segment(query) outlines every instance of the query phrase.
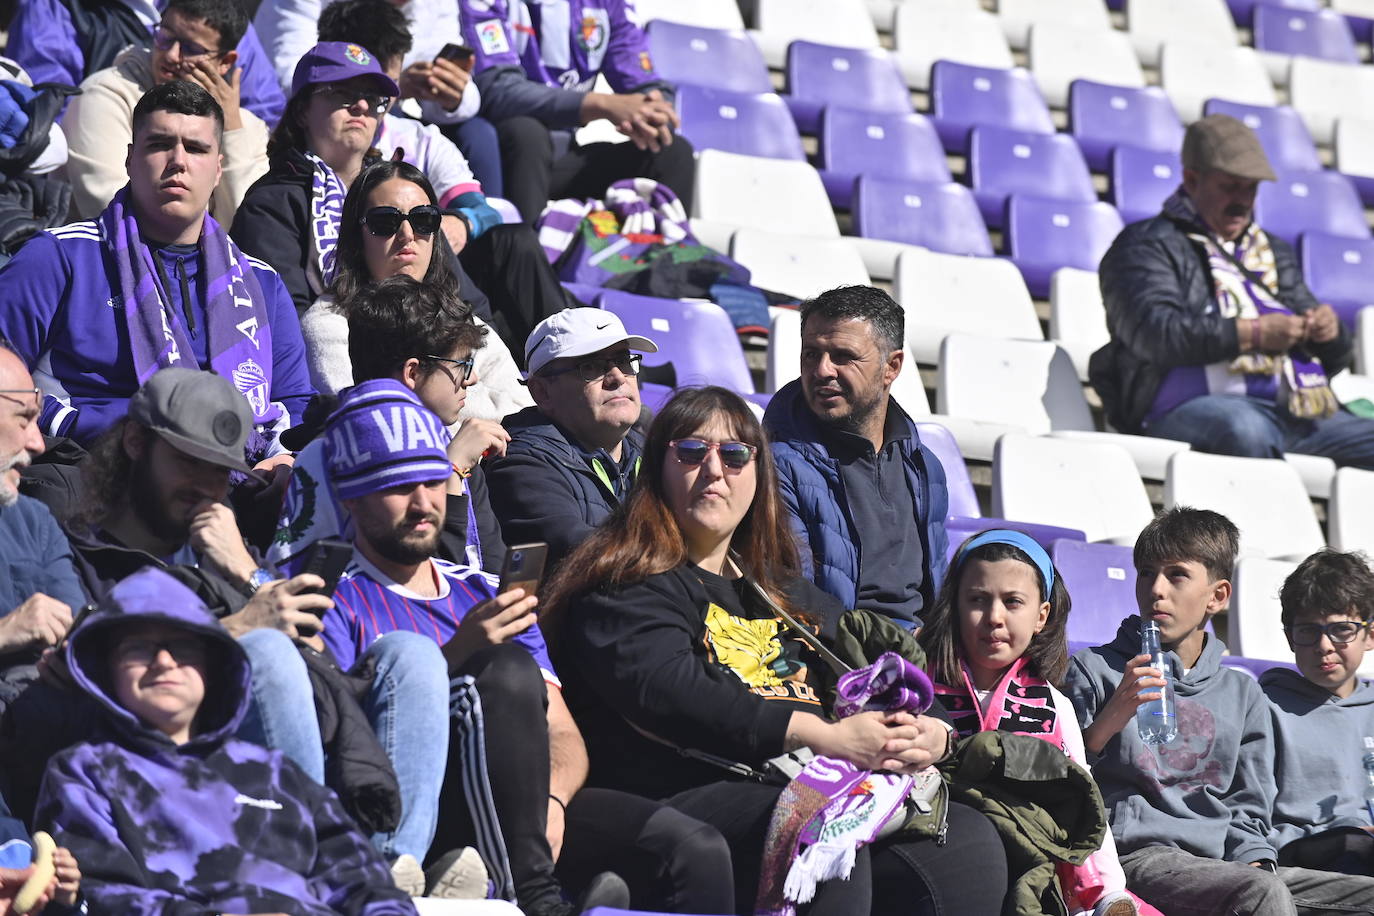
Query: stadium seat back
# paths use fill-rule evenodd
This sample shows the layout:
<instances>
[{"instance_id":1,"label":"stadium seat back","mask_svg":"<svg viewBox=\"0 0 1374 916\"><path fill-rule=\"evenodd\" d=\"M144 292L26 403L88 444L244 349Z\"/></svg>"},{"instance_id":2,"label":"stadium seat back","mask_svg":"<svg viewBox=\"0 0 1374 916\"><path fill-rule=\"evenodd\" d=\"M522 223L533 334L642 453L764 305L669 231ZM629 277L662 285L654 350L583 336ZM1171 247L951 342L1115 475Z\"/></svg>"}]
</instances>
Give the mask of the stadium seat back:
<instances>
[{"instance_id":1,"label":"stadium seat back","mask_svg":"<svg viewBox=\"0 0 1374 916\"><path fill-rule=\"evenodd\" d=\"M1033 303L1017 268L1009 262L999 258L972 258L912 248L899 255L893 293L906 315L907 358L923 364L935 364L941 357L942 340L949 334L984 335L1043 342L1043 333Z\"/></svg>"},{"instance_id":2,"label":"stadium seat back","mask_svg":"<svg viewBox=\"0 0 1374 916\"><path fill-rule=\"evenodd\" d=\"M988 125L1041 134L1053 134L1055 129L1050 113L1028 71L1022 68L994 69L941 60L933 64L931 82L931 114L945 148L961 154L967 151L970 131L976 126Z\"/></svg>"},{"instance_id":3,"label":"stadium seat back","mask_svg":"<svg viewBox=\"0 0 1374 916\"><path fill-rule=\"evenodd\" d=\"M1233 593L1228 612L1228 649L1249 659L1292 662L1293 657L1281 625L1281 605L1279 595L1285 580L1297 567L1297 562L1246 556L1237 561L1233 582Z\"/></svg>"},{"instance_id":4,"label":"stadium seat back","mask_svg":"<svg viewBox=\"0 0 1374 916\"><path fill-rule=\"evenodd\" d=\"M1097 199L1088 168L1076 143L1066 134L1043 135L985 126L974 128L969 156L971 184L985 221L991 227L1003 226L1006 201L1011 194L1026 193L1062 200L1089 202Z\"/></svg>"},{"instance_id":5,"label":"stadium seat back","mask_svg":"<svg viewBox=\"0 0 1374 916\"><path fill-rule=\"evenodd\" d=\"M1014 194L1008 204L1007 254L1021 272L1033 297L1043 299L1049 296L1051 276L1060 268L1067 267L1096 272L1100 259L1124 226L1114 206L1097 201L1081 203Z\"/></svg>"},{"instance_id":6,"label":"stadium seat back","mask_svg":"<svg viewBox=\"0 0 1374 916\"><path fill-rule=\"evenodd\" d=\"M1067 21L1037 22L1031 29L1028 53L1029 67L1046 101L1053 107L1062 108L1068 103L1073 82L1077 80L1087 80L1124 89L1146 87L1145 75L1133 51L1129 37L1120 31L1080 27Z\"/></svg>"},{"instance_id":7,"label":"stadium seat back","mask_svg":"<svg viewBox=\"0 0 1374 916\"><path fill-rule=\"evenodd\" d=\"M924 115L872 112L831 105L822 114L818 148L823 180L832 200L841 208L850 207L856 178L863 175L945 183L951 180L945 154L933 125Z\"/></svg>"},{"instance_id":8,"label":"stadium seat back","mask_svg":"<svg viewBox=\"0 0 1374 916\"><path fill-rule=\"evenodd\" d=\"M993 248L973 195L966 187L949 181L924 182L882 178L865 175L858 180L853 207L854 226L858 236L900 242L954 255L992 256Z\"/></svg>"},{"instance_id":9,"label":"stadium seat back","mask_svg":"<svg viewBox=\"0 0 1374 916\"><path fill-rule=\"evenodd\" d=\"M898 62L909 86L922 90L929 89L932 67L937 60L948 60L980 67L1008 69L1014 66L1012 54L997 18L984 10L959 3L904 2L898 7L894 32Z\"/></svg>"},{"instance_id":10,"label":"stadium seat back","mask_svg":"<svg viewBox=\"0 0 1374 916\"><path fill-rule=\"evenodd\" d=\"M788 295L803 300L837 286L868 285L871 279L857 250L844 240L813 238L788 234L773 233L755 229L740 229L733 237L730 253L732 258L750 270L752 284L760 288Z\"/></svg>"},{"instance_id":11,"label":"stadium seat back","mask_svg":"<svg viewBox=\"0 0 1374 916\"><path fill-rule=\"evenodd\" d=\"M840 233L819 175L808 163L737 155L716 150L703 150L697 155L696 190L693 215L699 219L736 226L836 239Z\"/></svg>"},{"instance_id":12,"label":"stadium seat back","mask_svg":"<svg viewBox=\"0 0 1374 916\"><path fill-rule=\"evenodd\" d=\"M747 94L683 84L677 87L676 104L681 121L681 131L697 150L714 149L745 155L803 161L805 157L800 137L790 111L779 96L771 92Z\"/></svg>"},{"instance_id":13,"label":"stadium seat back","mask_svg":"<svg viewBox=\"0 0 1374 916\"><path fill-rule=\"evenodd\" d=\"M1122 144L1112 152L1110 176L1111 201L1117 208L1124 222L1128 224L1158 215L1162 204L1182 183L1182 168L1178 151L1155 151Z\"/></svg>"},{"instance_id":14,"label":"stadium seat back","mask_svg":"<svg viewBox=\"0 0 1374 916\"><path fill-rule=\"evenodd\" d=\"M786 71L787 101L802 133L815 134L819 128L822 108L834 105L876 112L909 113L913 110L909 93L895 60L886 50L848 48L800 40L793 42L788 50Z\"/></svg>"},{"instance_id":15,"label":"stadium seat back","mask_svg":"<svg viewBox=\"0 0 1374 916\"><path fill-rule=\"evenodd\" d=\"M1177 153L1181 148L1184 129L1168 97L1157 87L1132 88L1076 79L1069 91L1068 111L1070 131L1078 142L1090 167L1096 171L1108 171L1111 152L1119 145L1124 144L1157 151Z\"/></svg>"},{"instance_id":16,"label":"stadium seat back","mask_svg":"<svg viewBox=\"0 0 1374 916\"><path fill-rule=\"evenodd\" d=\"M1255 205L1255 220L1266 232L1278 236L1296 247L1300 235L1312 230L1359 239L1368 239L1370 233L1363 206L1351 182L1339 173L1328 171L1280 173L1276 182L1261 182Z\"/></svg>"},{"instance_id":17,"label":"stadium seat back","mask_svg":"<svg viewBox=\"0 0 1374 916\"><path fill-rule=\"evenodd\" d=\"M661 77L671 82L744 93L765 93L774 91L767 67L756 45L743 30L721 30L681 24L666 20L650 22L647 28L650 49L655 70Z\"/></svg>"},{"instance_id":18,"label":"stadium seat back","mask_svg":"<svg viewBox=\"0 0 1374 916\"><path fill-rule=\"evenodd\" d=\"M1202 43L1189 39L1172 40L1164 49L1160 66L1161 86L1170 98L1184 124L1200 119L1206 100L1216 97L1251 105L1276 106L1279 100L1263 61L1251 47L1221 47ZM1147 4L1153 0L1139 0Z\"/></svg>"},{"instance_id":19,"label":"stadium seat back","mask_svg":"<svg viewBox=\"0 0 1374 916\"><path fill-rule=\"evenodd\" d=\"M1300 251L1304 282L1320 302L1331 304L1350 328L1355 328L1360 310L1374 303L1374 240L1350 238L1319 231L1308 231L1301 236Z\"/></svg>"},{"instance_id":20,"label":"stadium seat back","mask_svg":"<svg viewBox=\"0 0 1374 916\"><path fill-rule=\"evenodd\" d=\"M628 334L648 337L660 347L657 353L645 353L643 359L644 371L648 379L675 387L712 384L721 385L742 394L754 394L754 387L739 339L729 315L719 306L710 302L655 298L606 289L598 299L600 307L617 315L624 324ZM666 379L671 365L671 384Z\"/></svg>"},{"instance_id":21,"label":"stadium seat back","mask_svg":"<svg viewBox=\"0 0 1374 916\"><path fill-rule=\"evenodd\" d=\"M1345 17L1338 13L1327 9L1306 11L1262 3L1255 7L1253 21L1254 46L1259 50L1291 55L1297 55L1343 63L1358 64L1360 59L1355 39Z\"/></svg>"},{"instance_id":22,"label":"stadium seat back","mask_svg":"<svg viewBox=\"0 0 1374 916\"><path fill-rule=\"evenodd\" d=\"M1204 106L1204 114L1227 114L1245 123L1258 137L1275 172L1320 170L1322 166L1316 147L1300 115L1290 106L1269 107L1246 105L1221 99L1211 99Z\"/></svg>"},{"instance_id":23,"label":"stadium seat back","mask_svg":"<svg viewBox=\"0 0 1374 916\"><path fill-rule=\"evenodd\" d=\"M1051 342L953 333L945 337L940 349L936 409L939 414L1016 427L1033 434L1043 434L1055 429L1094 429L1092 417L1068 354Z\"/></svg>"}]
</instances>

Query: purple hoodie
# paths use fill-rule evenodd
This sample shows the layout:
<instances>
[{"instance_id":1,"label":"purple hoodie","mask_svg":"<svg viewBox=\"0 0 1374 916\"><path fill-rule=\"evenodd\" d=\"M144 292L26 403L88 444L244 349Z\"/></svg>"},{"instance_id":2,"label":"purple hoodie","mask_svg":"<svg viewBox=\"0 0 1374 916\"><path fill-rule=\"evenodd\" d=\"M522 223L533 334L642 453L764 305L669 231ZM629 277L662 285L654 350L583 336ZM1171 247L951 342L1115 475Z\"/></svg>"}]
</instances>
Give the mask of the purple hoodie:
<instances>
[{"instance_id":1,"label":"purple hoodie","mask_svg":"<svg viewBox=\"0 0 1374 916\"><path fill-rule=\"evenodd\" d=\"M343 810L335 794L316 784L281 754L232 738L247 708L250 673L247 657L194 593L162 571L150 568L123 579L72 636L66 655L76 683L107 711L106 732L55 756L41 788L35 821L73 852L83 872L82 891L93 913L171 916L277 912L307 916L416 916L412 901L394 885L387 865ZM110 694L106 660L117 634L131 619L169 623L209 638L212 644L205 671L206 691L192 739L179 747L119 704Z\"/></svg>"}]
</instances>

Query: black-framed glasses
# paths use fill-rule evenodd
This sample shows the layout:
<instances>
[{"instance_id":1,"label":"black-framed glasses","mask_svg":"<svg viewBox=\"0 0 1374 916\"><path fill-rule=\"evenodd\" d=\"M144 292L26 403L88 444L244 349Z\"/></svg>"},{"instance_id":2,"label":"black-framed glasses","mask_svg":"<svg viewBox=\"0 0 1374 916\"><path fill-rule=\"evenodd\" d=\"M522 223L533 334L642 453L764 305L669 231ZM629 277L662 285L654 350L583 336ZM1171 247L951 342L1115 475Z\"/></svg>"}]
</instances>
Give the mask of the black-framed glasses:
<instances>
[{"instance_id":1,"label":"black-framed glasses","mask_svg":"<svg viewBox=\"0 0 1374 916\"><path fill-rule=\"evenodd\" d=\"M433 235L439 230L442 216L441 210L432 205L421 205L413 208L408 212L403 212L395 207L387 206L373 207L365 213L361 221L371 235L379 237L391 237L397 233L402 222L409 222L414 233L418 235Z\"/></svg>"},{"instance_id":2,"label":"black-framed glasses","mask_svg":"<svg viewBox=\"0 0 1374 916\"><path fill-rule=\"evenodd\" d=\"M740 470L752 461L757 451L757 447L743 442L736 441L712 442L695 438L672 439L668 444L678 462L690 466L699 466L704 462L711 451L717 451L724 467L731 470Z\"/></svg>"},{"instance_id":3,"label":"black-framed glasses","mask_svg":"<svg viewBox=\"0 0 1374 916\"><path fill-rule=\"evenodd\" d=\"M439 368L445 372L453 382L455 387L455 393L460 390L472 374L475 363L475 357L471 355L461 360L431 355L425 355L424 359L439 363Z\"/></svg>"},{"instance_id":4,"label":"black-framed glasses","mask_svg":"<svg viewBox=\"0 0 1374 916\"><path fill-rule=\"evenodd\" d=\"M369 111L381 117L389 108L393 100L388 96L360 89L351 89L339 84L329 84L315 90L315 95L323 97L335 108L350 108L360 100L367 103Z\"/></svg>"},{"instance_id":5,"label":"black-framed glasses","mask_svg":"<svg viewBox=\"0 0 1374 916\"><path fill-rule=\"evenodd\" d=\"M0 397L19 403L23 409L40 410L43 396L41 390L36 387L31 389L26 388L14 389L0 389Z\"/></svg>"},{"instance_id":6,"label":"black-framed glasses","mask_svg":"<svg viewBox=\"0 0 1374 916\"><path fill-rule=\"evenodd\" d=\"M121 641L116 648L115 654L119 664L133 666L150 666L164 648L179 665L201 664L205 661L207 654L207 647L203 639L192 636L183 636L163 640L131 639Z\"/></svg>"},{"instance_id":7,"label":"black-framed glasses","mask_svg":"<svg viewBox=\"0 0 1374 916\"><path fill-rule=\"evenodd\" d=\"M182 59L193 59L208 55L218 55L222 53L219 49L207 49L180 36L159 24L154 32L153 43L158 50L164 52L168 51L175 45L180 45Z\"/></svg>"},{"instance_id":8,"label":"black-framed glasses","mask_svg":"<svg viewBox=\"0 0 1374 916\"><path fill-rule=\"evenodd\" d=\"M1318 644L1324 634L1334 645L1346 645L1357 639L1362 632L1368 629L1370 623L1355 621L1338 621L1325 624L1298 624L1285 627L1285 632L1294 646L1310 646Z\"/></svg>"},{"instance_id":9,"label":"black-framed glasses","mask_svg":"<svg viewBox=\"0 0 1374 916\"><path fill-rule=\"evenodd\" d=\"M642 354L626 352L609 357L584 359L566 368L541 374L545 377L552 377L572 372L577 372L582 381L589 383L599 381L614 368L620 370L622 374L629 376L638 376L641 370Z\"/></svg>"}]
</instances>

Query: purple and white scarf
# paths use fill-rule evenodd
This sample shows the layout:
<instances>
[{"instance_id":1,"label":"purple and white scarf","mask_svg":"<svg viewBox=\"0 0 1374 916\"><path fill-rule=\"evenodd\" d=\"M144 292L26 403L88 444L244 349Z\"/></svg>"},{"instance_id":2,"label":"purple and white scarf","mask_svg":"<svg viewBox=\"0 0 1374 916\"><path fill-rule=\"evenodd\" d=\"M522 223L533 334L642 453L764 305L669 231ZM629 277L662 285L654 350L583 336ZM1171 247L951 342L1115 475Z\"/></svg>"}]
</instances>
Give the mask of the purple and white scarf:
<instances>
[{"instance_id":1,"label":"purple and white scarf","mask_svg":"<svg viewBox=\"0 0 1374 916\"><path fill-rule=\"evenodd\" d=\"M1252 221L1234 243L1233 260L1211 232L1207 231L1191 199L1180 186L1163 204L1162 213L1192 228L1186 236L1207 253L1218 309L1222 317L1256 319L1268 313L1295 314L1277 298L1278 282L1277 265L1267 234ZM1232 360L1203 368L1208 394L1239 394L1276 401L1296 418L1318 419L1332 416L1339 407L1321 363L1297 349L1285 354L1243 353ZM1159 394L1168 397L1168 377Z\"/></svg>"},{"instance_id":2,"label":"purple and white scarf","mask_svg":"<svg viewBox=\"0 0 1374 916\"><path fill-rule=\"evenodd\" d=\"M812 901L819 882L849 877L859 848L872 842L893 816L900 811L917 777L864 770L848 762L818 755L790 782L777 799L766 839L755 911L758 916L794 916L797 905ZM871 665L842 675L837 685L836 714L845 717L865 711L905 711L918 716L927 710L934 698L934 686L924 671L890 651Z\"/></svg>"},{"instance_id":3,"label":"purple and white scarf","mask_svg":"<svg viewBox=\"0 0 1374 916\"><path fill-rule=\"evenodd\" d=\"M334 170L313 153L305 152L305 156L313 166L310 207L311 238L315 255L313 266L318 275L319 289L315 292L321 293L333 283L336 267L336 249L347 188Z\"/></svg>"},{"instance_id":4,"label":"purple and white scarf","mask_svg":"<svg viewBox=\"0 0 1374 916\"><path fill-rule=\"evenodd\" d=\"M251 405L255 425L260 431L274 426L287 415L283 405L270 399L273 363L272 337L263 294L251 264L213 217L206 213L198 247L203 261L210 370L230 380ZM98 218L103 238L116 265L137 380L140 387L159 369L170 366L197 367L194 352L180 317L170 302L165 302L156 276L153 253L141 239L126 187L120 190Z\"/></svg>"},{"instance_id":5,"label":"purple and white scarf","mask_svg":"<svg viewBox=\"0 0 1374 916\"><path fill-rule=\"evenodd\" d=\"M608 187L604 201L569 198L555 201L546 208L538 223L538 238L548 260L552 264L575 243L582 220L594 211L603 210L614 214L619 225L617 232L623 236L657 236L666 245L692 240L686 210L676 195L668 186L648 178L631 178L617 181Z\"/></svg>"}]
</instances>

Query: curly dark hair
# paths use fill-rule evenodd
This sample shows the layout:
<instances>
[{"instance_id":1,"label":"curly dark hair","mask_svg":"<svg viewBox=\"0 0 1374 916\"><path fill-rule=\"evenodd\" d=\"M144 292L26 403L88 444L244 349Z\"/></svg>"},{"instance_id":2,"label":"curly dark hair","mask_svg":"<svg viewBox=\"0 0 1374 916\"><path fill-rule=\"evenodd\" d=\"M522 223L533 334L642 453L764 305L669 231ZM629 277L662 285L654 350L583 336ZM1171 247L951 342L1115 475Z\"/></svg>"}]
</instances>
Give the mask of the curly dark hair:
<instances>
[{"instance_id":1,"label":"curly dark hair","mask_svg":"<svg viewBox=\"0 0 1374 916\"><path fill-rule=\"evenodd\" d=\"M86 458L79 464L83 489L80 505L68 520L73 530L91 529L103 523L115 509L129 489L133 471L133 461L124 447L125 428L132 424L147 438L155 434L126 416L119 419L99 436L92 445Z\"/></svg>"},{"instance_id":2,"label":"curly dark hair","mask_svg":"<svg viewBox=\"0 0 1374 916\"><path fill-rule=\"evenodd\" d=\"M355 383L391 376L411 358L418 358L426 374L438 370L442 364L431 357L448 355L460 347L475 350L483 346L486 330L473 321L471 308L441 287L418 281L406 274L399 274L361 289L342 305L348 319L350 356Z\"/></svg>"},{"instance_id":3,"label":"curly dark hair","mask_svg":"<svg viewBox=\"0 0 1374 916\"><path fill-rule=\"evenodd\" d=\"M1282 627L1292 626L1299 617L1320 617L1345 614L1366 622L1374 618L1374 574L1369 565L1369 558L1361 552L1340 552L1325 547L1305 559L1285 581L1280 593Z\"/></svg>"}]
</instances>

